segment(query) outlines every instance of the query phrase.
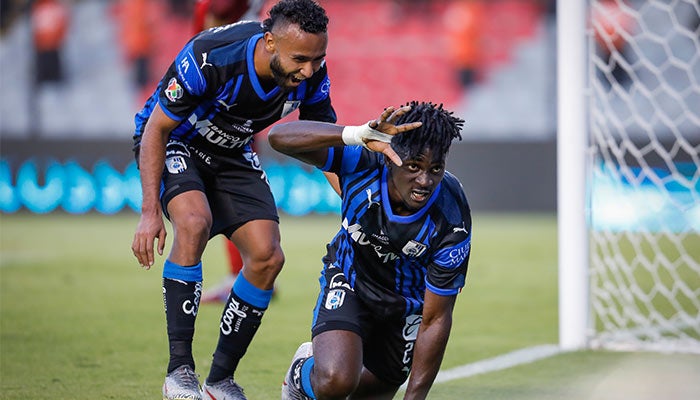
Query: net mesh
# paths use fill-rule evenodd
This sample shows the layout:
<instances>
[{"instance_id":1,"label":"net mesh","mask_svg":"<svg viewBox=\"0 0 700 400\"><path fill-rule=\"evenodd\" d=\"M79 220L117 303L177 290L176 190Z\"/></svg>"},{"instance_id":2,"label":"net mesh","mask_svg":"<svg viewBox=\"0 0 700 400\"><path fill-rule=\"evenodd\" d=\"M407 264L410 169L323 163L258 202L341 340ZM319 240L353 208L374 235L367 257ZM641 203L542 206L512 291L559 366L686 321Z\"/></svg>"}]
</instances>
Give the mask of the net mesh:
<instances>
[{"instance_id":1,"label":"net mesh","mask_svg":"<svg viewBox=\"0 0 700 400\"><path fill-rule=\"evenodd\" d=\"M589 176L591 312L589 339L593 347L643 349L700 353L700 156L700 6L698 0L591 0L589 34L589 80L590 172Z\"/></svg>"}]
</instances>

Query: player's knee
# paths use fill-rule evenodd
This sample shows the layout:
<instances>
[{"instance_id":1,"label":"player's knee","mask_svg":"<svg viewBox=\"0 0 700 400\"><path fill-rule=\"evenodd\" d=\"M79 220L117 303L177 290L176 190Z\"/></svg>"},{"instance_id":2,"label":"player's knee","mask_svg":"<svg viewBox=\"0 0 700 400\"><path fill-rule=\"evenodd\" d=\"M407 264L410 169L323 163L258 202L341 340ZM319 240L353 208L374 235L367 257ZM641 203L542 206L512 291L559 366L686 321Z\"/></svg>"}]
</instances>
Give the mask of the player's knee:
<instances>
[{"instance_id":1,"label":"player's knee","mask_svg":"<svg viewBox=\"0 0 700 400\"><path fill-rule=\"evenodd\" d=\"M314 371L313 384L314 392L317 398L330 399L344 399L355 391L359 383L359 377L354 374L350 373L342 368L327 369L321 370L315 367Z\"/></svg>"},{"instance_id":2,"label":"player's knee","mask_svg":"<svg viewBox=\"0 0 700 400\"><path fill-rule=\"evenodd\" d=\"M278 246L270 246L267 248L262 248L258 250L251 260L250 265L246 265L247 268L260 275L269 276L273 278L277 276L281 270L284 263L285 259L282 249Z\"/></svg>"},{"instance_id":3,"label":"player's knee","mask_svg":"<svg viewBox=\"0 0 700 400\"><path fill-rule=\"evenodd\" d=\"M181 239L198 243L208 240L212 224L211 218L204 215L194 214L186 214L188 215L181 216L174 222L174 226L177 231L176 237Z\"/></svg>"}]
</instances>

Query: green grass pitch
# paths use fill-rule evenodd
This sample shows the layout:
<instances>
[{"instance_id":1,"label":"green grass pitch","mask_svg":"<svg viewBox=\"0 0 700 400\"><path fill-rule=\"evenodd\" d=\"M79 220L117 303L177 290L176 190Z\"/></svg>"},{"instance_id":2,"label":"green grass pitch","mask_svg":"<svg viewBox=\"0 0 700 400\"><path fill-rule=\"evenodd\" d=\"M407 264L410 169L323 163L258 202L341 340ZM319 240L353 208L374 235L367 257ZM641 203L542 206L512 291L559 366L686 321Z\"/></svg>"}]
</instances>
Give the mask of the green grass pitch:
<instances>
[{"instance_id":1,"label":"green grass pitch","mask_svg":"<svg viewBox=\"0 0 700 400\"><path fill-rule=\"evenodd\" d=\"M20 213L0 216L0 399L158 399L168 358L161 290L161 256L150 272L139 268L129 248L138 217L130 212L113 216ZM466 286L456 305L453 330L442 368L452 368L530 346L557 343L557 252L556 219L552 214L519 215L474 215L473 252ZM434 385L431 399L696 399L700 393L700 367L700 356L594 352L578 352L555 356L535 363ZM279 289L248 352L235 375L250 399L279 399L279 389L291 356L300 342L309 340L311 312L318 289L318 276L325 243L333 236L339 223L336 216L281 217L282 241L287 260L277 284ZM216 340L221 306L203 305L196 326L194 350L199 375L206 376ZM225 252L222 238L213 238L204 257L205 289L225 274ZM659 392L643 382L659 382ZM637 395L641 388L657 397Z\"/></svg>"}]
</instances>

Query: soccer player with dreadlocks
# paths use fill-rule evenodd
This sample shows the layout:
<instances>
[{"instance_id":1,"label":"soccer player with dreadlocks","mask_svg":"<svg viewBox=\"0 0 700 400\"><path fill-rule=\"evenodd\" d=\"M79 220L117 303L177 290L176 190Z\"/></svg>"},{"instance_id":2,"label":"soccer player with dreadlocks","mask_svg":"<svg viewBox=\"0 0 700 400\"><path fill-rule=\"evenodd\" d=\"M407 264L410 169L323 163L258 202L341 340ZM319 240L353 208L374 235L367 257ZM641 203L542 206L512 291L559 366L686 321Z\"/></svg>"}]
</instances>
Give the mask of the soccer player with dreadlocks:
<instances>
[{"instance_id":1,"label":"soccer player with dreadlocks","mask_svg":"<svg viewBox=\"0 0 700 400\"><path fill-rule=\"evenodd\" d=\"M471 218L469 205L459 180L445 170L445 161L453 139L458 138L464 122L442 107L431 103L413 102L399 109L387 108L379 118L361 126L343 126L322 122L298 121L274 126L269 135L270 143L276 150L339 176L342 193L342 223L339 231L327 247L320 279L320 293L313 312L312 343L304 343L298 348L285 377L282 389L282 399L391 399L408 377L408 384L404 399L425 399L438 372L450 333L453 309L457 295L465 283L471 240Z\"/></svg>"}]
</instances>

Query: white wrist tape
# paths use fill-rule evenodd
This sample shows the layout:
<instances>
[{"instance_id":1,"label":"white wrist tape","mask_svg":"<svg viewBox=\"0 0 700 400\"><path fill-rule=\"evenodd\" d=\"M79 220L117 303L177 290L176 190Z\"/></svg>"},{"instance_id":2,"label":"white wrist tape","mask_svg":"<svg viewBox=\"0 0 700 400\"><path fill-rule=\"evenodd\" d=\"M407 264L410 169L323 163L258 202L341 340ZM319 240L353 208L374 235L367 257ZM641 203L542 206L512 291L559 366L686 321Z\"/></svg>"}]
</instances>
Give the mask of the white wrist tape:
<instances>
[{"instance_id":1,"label":"white wrist tape","mask_svg":"<svg viewBox=\"0 0 700 400\"><path fill-rule=\"evenodd\" d=\"M347 145L360 145L368 149L367 142L371 140L380 141L386 143L390 143L393 136L376 130L370 127L369 122L360 126L344 126L342 133L342 140Z\"/></svg>"}]
</instances>

